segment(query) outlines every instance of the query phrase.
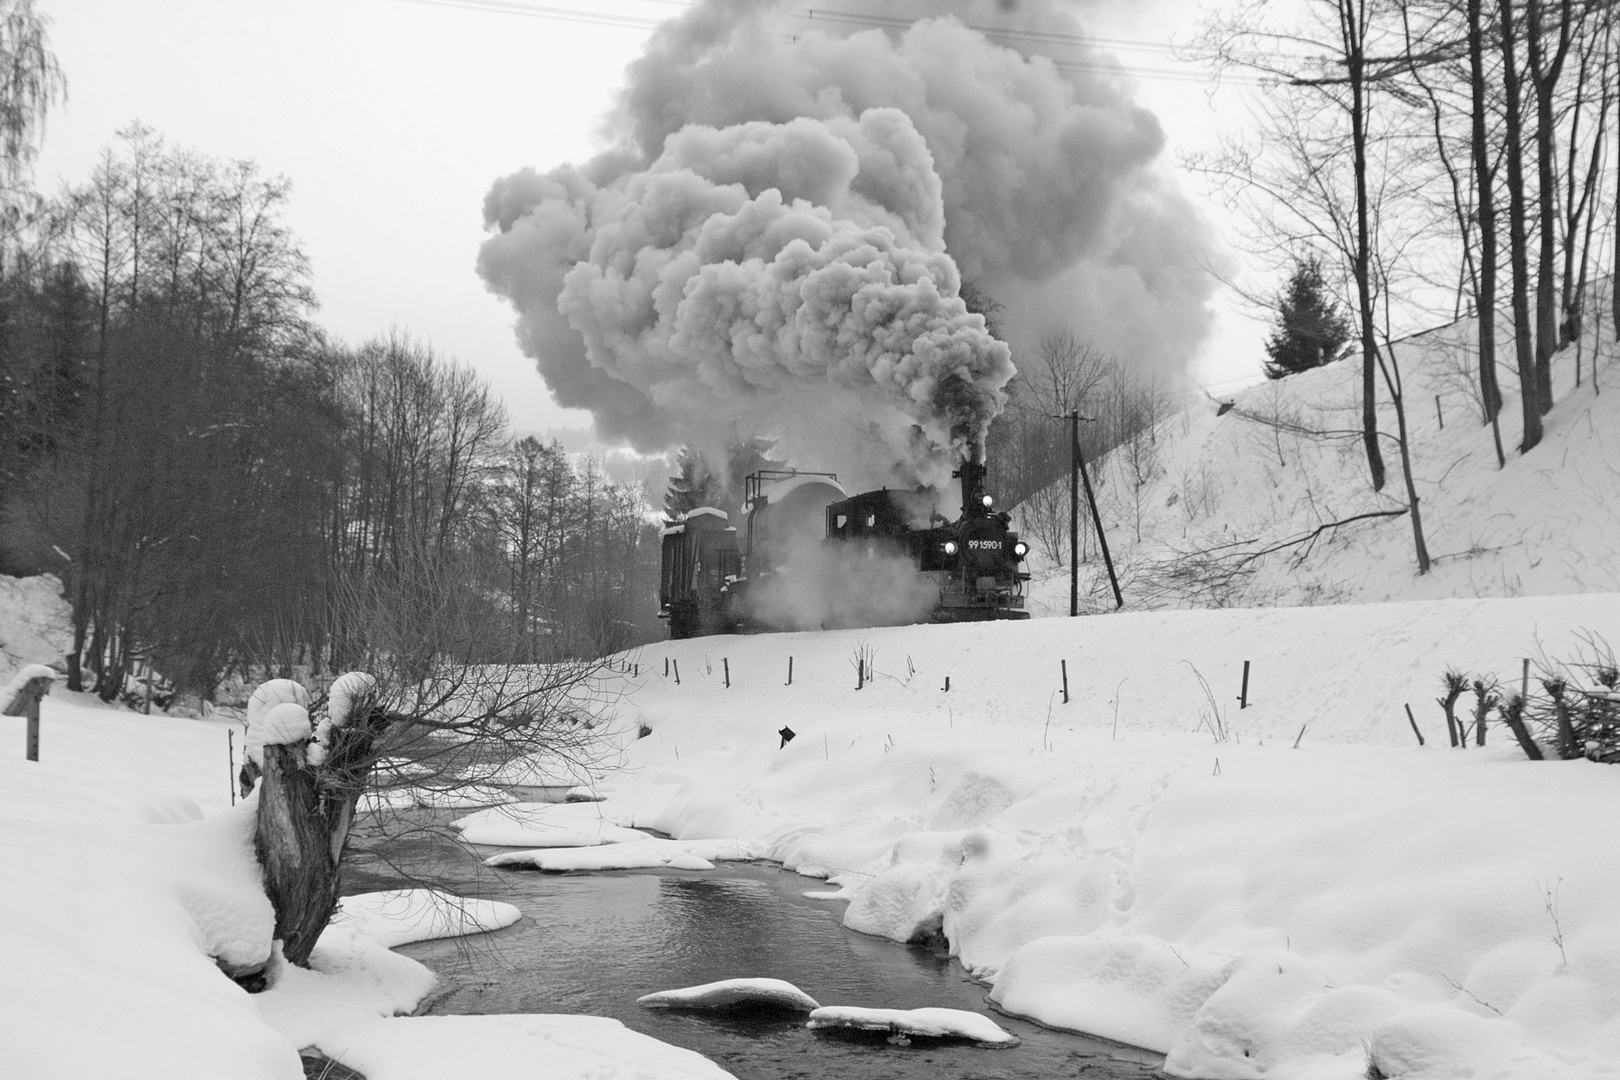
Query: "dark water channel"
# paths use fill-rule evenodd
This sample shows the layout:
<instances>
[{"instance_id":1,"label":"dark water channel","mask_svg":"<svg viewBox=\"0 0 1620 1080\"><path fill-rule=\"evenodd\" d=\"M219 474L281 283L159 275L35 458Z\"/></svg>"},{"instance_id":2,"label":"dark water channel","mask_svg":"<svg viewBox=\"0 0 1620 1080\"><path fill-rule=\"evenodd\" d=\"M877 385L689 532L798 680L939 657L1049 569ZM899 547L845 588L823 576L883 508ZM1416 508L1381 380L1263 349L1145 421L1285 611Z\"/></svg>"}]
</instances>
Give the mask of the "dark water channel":
<instances>
[{"instance_id":1,"label":"dark water channel","mask_svg":"<svg viewBox=\"0 0 1620 1080\"><path fill-rule=\"evenodd\" d=\"M849 931L841 925L843 903L805 898L801 892L827 886L768 864L724 863L707 872L639 871L562 875L483 868L478 852L456 851L441 841L392 842L386 854L398 865L421 868L431 859L437 885L469 895L508 901L525 913L520 923L496 933L410 945L400 948L441 975L441 990L428 1009L431 1014L585 1013L615 1017L636 1031L697 1051L743 1080L790 1078L1042 1078L1069 1077L1142 1079L1154 1075L1159 1056L1058 1032L993 1013L984 1000L985 988L968 979L960 965L938 950L901 945ZM909 1046L890 1045L881 1035L848 1036L806 1030L803 1015L744 1016L641 1008L635 999L645 993L749 975L788 979L822 1003L897 1008L939 1006L987 1013L1023 1040L1016 1048L992 1049L918 1038ZM363 856L344 884L349 892L402 885L396 871Z\"/></svg>"}]
</instances>

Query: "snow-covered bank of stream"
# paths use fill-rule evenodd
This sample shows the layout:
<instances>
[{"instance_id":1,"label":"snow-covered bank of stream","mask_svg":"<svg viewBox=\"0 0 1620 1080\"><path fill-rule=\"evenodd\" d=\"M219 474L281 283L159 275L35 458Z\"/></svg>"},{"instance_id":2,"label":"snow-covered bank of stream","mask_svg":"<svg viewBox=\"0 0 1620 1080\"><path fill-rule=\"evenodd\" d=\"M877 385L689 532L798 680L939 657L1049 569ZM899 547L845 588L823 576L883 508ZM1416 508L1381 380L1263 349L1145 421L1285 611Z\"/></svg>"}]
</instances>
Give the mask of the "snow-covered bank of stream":
<instances>
[{"instance_id":1,"label":"snow-covered bank of stream","mask_svg":"<svg viewBox=\"0 0 1620 1080\"><path fill-rule=\"evenodd\" d=\"M1366 1073L1369 1054L1387 1076L1532 1078L1620 1075L1620 869L1606 830L1620 807L1620 770L1583 762L1528 762L1493 728L1486 749L1449 750L1434 698L1448 666L1517 680L1523 656L1570 656L1583 634L1620 641L1620 598L1611 596L1125 615L985 625L713 639L643 649L617 700L624 767L600 782L612 825L649 827L682 840L724 840L834 880L853 927L896 937L942 931L965 965L993 981L1004 1008L1165 1052L1179 1076L1350 1080ZM276 992L257 999L219 974L211 957L264 946L268 915L257 892L229 774L223 725L101 710L60 696L45 701L41 763L22 761L22 720L0 720L0 1071L7 1075L289 1078L299 1075L296 1051L310 1030L269 1016ZM294 977L297 1025L372 1023L377 1016L412 1006L412 963L370 940L331 932L323 973ZM1249 709L1238 710L1242 660L1252 660ZM1402 707L1410 701L1430 745L1418 748ZM855 656L868 655L876 672L856 689ZM477 1037L471 1027L440 1025L437 1039ZM1060 661L1067 661L1070 703L1062 704ZM658 1056L624 1058L624 1076ZM579 1050L582 1029L555 1034Z\"/></svg>"},{"instance_id":2,"label":"snow-covered bank of stream","mask_svg":"<svg viewBox=\"0 0 1620 1080\"><path fill-rule=\"evenodd\" d=\"M1522 657L1572 656L1586 634L1620 641L1620 597L1570 597L1122 615L1067 621L704 639L643 649L623 712L628 729L651 728L601 786L610 820L690 838L760 839L790 870L827 875L850 896L848 926L901 939L938 929L1009 1010L1168 1053L1170 1072L1205 1077L1359 1078L1372 1058L1388 1076L1560 1077L1620 1074L1620 863L1602 826L1620 807L1620 770L1586 762L1527 762L1500 728L1484 749L1449 750L1436 697L1448 665L1517 682ZM1252 660L1249 709L1237 704L1243 659ZM871 654L877 674L857 687L855 656ZM1420 750L1404 714L1408 702L1430 738ZM1061 661L1066 659L1071 703L1062 704Z\"/></svg>"}]
</instances>

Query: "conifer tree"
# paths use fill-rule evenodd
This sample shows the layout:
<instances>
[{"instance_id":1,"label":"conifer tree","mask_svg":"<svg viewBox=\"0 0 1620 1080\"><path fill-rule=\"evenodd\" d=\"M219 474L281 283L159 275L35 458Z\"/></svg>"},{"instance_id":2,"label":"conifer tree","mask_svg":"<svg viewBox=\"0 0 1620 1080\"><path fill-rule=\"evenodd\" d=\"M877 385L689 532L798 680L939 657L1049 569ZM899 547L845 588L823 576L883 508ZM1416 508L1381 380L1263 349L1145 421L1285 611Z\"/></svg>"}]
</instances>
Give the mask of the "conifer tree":
<instances>
[{"instance_id":1,"label":"conifer tree","mask_svg":"<svg viewBox=\"0 0 1620 1080\"><path fill-rule=\"evenodd\" d=\"M664 510L666 521L672 524L683 515L696 507L711 505L712 492L717 486L716 480L701 452L691 447L682 447L678 458L676 475L672 476L665 495Z\"/></svg>"},{"instance_id":2,"label":"conifer tree","mask_svg":"<svg viewBox=\"0 0 1620 1080\"><path fill-rule=\"evenodd\" d=\"M1297 260L1287 285L1278 299L1278 324L1264 346L1270 359L1264 366L1267 378L1275 379L1323 365L1337 358L1351 335L1351 326L1327 292L1319 258L1313 255Z\"/></svg>"},{"instance_id":3,"label":"conifer tree","mask_svg":"<svg viewBox=\"0 0 1620 1080\"><path fill-rule=\"evenodd\" d=\"M677 472L671 479L665 496L664 509L666 520L672 524L682 515L697 507L710 506L735 514L744 508L744 481L747 475L760 470L783 468L785 463L771 458L772 442L757 436L728 444L725 473L717 472L701 452L693 447L682 447L677 464Z\"/></svg>"}]
</instances>

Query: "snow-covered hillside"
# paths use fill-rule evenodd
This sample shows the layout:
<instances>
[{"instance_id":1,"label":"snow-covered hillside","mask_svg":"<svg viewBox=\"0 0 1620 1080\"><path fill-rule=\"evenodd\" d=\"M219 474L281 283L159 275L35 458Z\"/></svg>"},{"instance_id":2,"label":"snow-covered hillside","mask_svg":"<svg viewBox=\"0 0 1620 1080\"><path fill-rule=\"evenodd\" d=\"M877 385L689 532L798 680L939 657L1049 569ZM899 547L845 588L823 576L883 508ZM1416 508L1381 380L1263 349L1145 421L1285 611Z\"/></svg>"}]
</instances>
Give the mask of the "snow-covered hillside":
<instances>
[{"instance_id":1,"label":"snow-covered hillside","mask_svg":"<svg viewBox=\"0 0 1620 1080\"><path fill-rule=\"evenodd\" d=\"M1360 435L1360 363L1354 358L1239 392L1222 415L1217 401L1198 401L1160 425L1138 453L1117 450L1096 466L1102 515L1129 607L1242 606L1376 601L1411 598L1547 595L1620 589L1620 367L1613 342L1603 342L1594 378L1592 333L1582 342L1581 385L1575 385L1577 350L1573 345L1553 358L1555 399L1542 444L1524 456L1516 452L1522 428L1511 337L1503 337L1498 354L1504 404L1499 420L1507 467L1499 469L1491 429L1482 424L1475 371L1474 322L1470 318L1397 344L1420 507L1433 569L1419 576L1407 516L1362 519L1255 559L1252 554L1307 537L1324 525L1406 505L1399 456L1393 437L1382 439L1389 476L1381 494L1371 490ZM1069 576L1036 549L1031 607L1039 614L1068 614ZM1102 562L1091 540L1091 556L1081 567L1082 602L1089 611L1114 605ZM1380 430L1393 435L1398 425L1385 388L1379 384Z\"/></svg>"}]
</instances>

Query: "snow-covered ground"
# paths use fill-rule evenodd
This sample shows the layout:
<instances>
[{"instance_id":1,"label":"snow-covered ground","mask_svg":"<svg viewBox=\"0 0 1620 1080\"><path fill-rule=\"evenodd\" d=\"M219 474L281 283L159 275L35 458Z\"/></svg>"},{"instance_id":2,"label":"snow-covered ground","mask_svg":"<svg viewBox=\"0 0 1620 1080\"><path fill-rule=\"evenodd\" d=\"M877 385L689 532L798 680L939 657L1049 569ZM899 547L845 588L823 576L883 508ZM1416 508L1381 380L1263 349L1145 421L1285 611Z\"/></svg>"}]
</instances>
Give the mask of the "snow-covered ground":
<instances>
[{"instance_id":1,"label":"snow-covered ground","mask_svg":"<svg viewBox=\"0 0 1620 1080\"><path fill-rule=\"evenodd\" d=\"M696 640L645 649L626 719L653 732L635 743L597 808L613 822L695 838L764 840L773 859L842 887L849 927L902 940L938 932L1008 1011L1168 1053L1171 1073L1196 1077L1359 1078L1372 1058L1389 1077L1620 1075L1620 864L1606 826L1620 809L1620 770L1583 761L1530 763L1497 726L1484 749L1450 750L1437 697L1447 665L1517 681L1522 657L1570 653L1592 632L1620 641L1620 595L1201 612L1130 613L1076 620ZM877 676L856 689L855 655L871 655ZM1248 709L1237 705L1244 659L1251 661ZM1403 708L1408 702L1429 742L1419 749ZM1062 661L1066 661L1071 701L1062 703Z\"/></svg>"},{"instance_id":2,"label":"snow-covered ground","mask_svg":"<svg viewBox=\"0 0 1620 1080\"><path fill-rule=\"evenodd\" d=\"M520 916L510 905L455 900L418 891L349 898L316 949L311 970L284 967L271 990L252 996L221 973L220 965L251 966L270 954L273 919L252 850L253 802L231 806L230 730L241 755L241 731L232 722L134 715L58 689L42 704L40 761L24 761L22 718L0 717L0 1049L0 1077L19 1080L170 1080L296 1080L304 1075L298 1050L311 1046L363 1070L371 1080L430 1080L519 1074L541 1056L553 1076L648 1080L673 1076L722 1079L728 1074L699 1056L630 1031L614 1020L590 1017L384 1019L414 1009L435 984L433 973L387 946L508 925Z\"/></svg>"},{"instance_id":3,"label":"snow-covered ground","mask_svg":"<svg viewBox=\"0 0 1620 1080\"><path fill-rule=\"evenodd\" d=\"M1504 402L1499 418L1507 465L1499 470L1491 428L1484 426L1478 401L1473 320L1460 321L1397 344L1423 528L1434 566L1426 576L1417 574L1410 518L1403 516L1361 519L1249 563L1242 556L1307 537L1323 526L1405 506L1406 496L1396 444L1397 420L1382 383L1377 394L1387 481L1382 493L1373 493L1360 437L1360 363L1355 357L1215 400L1198 399L1156 426L1153 437L1095 464L1095 482L1105 528L1129 608L1322 604L1447 597L1503 597L1620 590L1620 346L1609 340L1612 322L1589 328L1582 345L1580 385L1576 384L1577 350L1571 346L1553 357L1554 408L1545 416L1545 441L1525 456L1517 453L1522 424L1510 324L1499 319L1499 376ZM1067 565L1055 566L1022 512L1019 520L1034 543L1031 608L1039 614L1068 615L1070 582ZM1088 534L1079 587L1085 610L1113 609L1114 601L1095 541ZM1067 524L1062 524L1057 546L1067 558ZM1057 504L1067 509L1067 480L1060 481ZM1594 342L1601 350L1593 374Z\"/></svg>"},{"instance_id":4,"label":"snow-covered ground","mask_svg":"<svg viewBox=\"0 0 1620 1080\"><path fill-rule=\"evenodd\" d=\"M1247 392L1223 418L1207 408L1166 424L1158 472L1128 493L1117 475L1104 486L1128 579L1129 611L1083 619L694 640L646 648L610 693L624 765L597 784L606 801L466 821L467 834L534 851L511 860L557 866L648 864L762 854L828 883L852 928L901 940L939 934L1005 1010L1165 1052L1171 1074L1211 1078L1544 1078L1620 1076L1620 860L1612 833L1620 803L1620 769L1583 762L1529 762L1494 725L1485 748L1449 749L1437 696L1448 667L1517 686L1525 657L1541 667L1620 638L1620 382L1600 396L1563 378L1546 445L1497 473L1487 430L1465 420L1463 380L1433 348L1407 367L1435 573L1414 576L1406 519L1361 523L1325 534L1302 563L1285 550L1211 595L1207 561L1165 573L1175 555L1237 540L1249 551L1388 503L1366 492L1355 440L1321 439L1253 420L1283 414L1335 429L1348 404L1347 364ZM270 922L251 858L247 810L231 807L225 721L143 718L57 694L45 703L41 763L22 762L22 720L0 720L0 1076L295 1077L298 1048L314 1044L383 1080L464 1066L492 1076L506 1053L572 1063L579 1075L722 1075L692 1055L631 1039L607 1021L578 1018L383 1018L416 1004L431 976L382 946L409 936L384 902L356 909L324 938L313 972L293 971L267 994L248 996L216 969L265 955ZM49 585L0 582L1 678L60 649ZM1223 603L1316 602L1321 606L1148 611L1145 603L1183 604L1168 580ZM1066 609L1067 580L1054 575L1036 590L1046 612ZM1516 441L1511 392L1504 441ZM1249 661L1248 708L1236 700ZM1416 745L1406 705L1428 744Z\"/></svg>"}]
</instances>

